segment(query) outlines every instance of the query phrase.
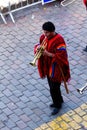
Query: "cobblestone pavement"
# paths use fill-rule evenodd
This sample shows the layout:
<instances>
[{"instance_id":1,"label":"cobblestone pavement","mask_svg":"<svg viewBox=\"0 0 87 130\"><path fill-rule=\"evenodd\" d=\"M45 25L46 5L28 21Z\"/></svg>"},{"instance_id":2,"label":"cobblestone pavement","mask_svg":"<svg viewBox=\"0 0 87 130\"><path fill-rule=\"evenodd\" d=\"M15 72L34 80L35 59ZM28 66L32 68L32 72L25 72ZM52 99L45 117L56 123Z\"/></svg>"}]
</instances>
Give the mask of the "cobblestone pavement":
<instances>
[{"instance_id":1,"label":"cobblestone pavement","mask_svg":"<svg viewBox=\"0 0 87 130\"><path fill-rule=\"evenodd\" d=\"M8 25L4 25L0 18L0 130L87 130L87 90L81 96L76 90L76 88L80 88L84 86L87 81L87 52L84 52L83 50L87 44L87 13L83 4L81 0L77 0L66 7L61 6L58 1L53 2L42 6L41 4L20 11L13 14L16 21L14 25L8 15L7 19ZM50 115L52 109L49 108L49 104L51 103L51 99L48 86L47 79L41 80L38 74L37 68L29 65L29 64L33 59L34 55L33 54L33 49L34 45L38 42L39 37L42 32L41 27L44 22L50 20L56 25L56 31L62 34L67 44L67 50L68 50L71 73L72 78L68 86L70 91L67 95L62 83L61 89L64 100L63 106L60 112L55 116Z\"/></svg>"}]
</instances>

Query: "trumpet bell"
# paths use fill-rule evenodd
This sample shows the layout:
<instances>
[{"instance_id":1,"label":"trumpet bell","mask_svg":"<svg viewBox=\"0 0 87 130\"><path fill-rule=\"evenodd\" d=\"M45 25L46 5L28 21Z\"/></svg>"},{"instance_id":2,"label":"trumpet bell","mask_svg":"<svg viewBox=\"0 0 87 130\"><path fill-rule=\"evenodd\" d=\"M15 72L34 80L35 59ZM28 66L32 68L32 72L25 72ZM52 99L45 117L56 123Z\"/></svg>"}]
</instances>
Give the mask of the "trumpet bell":
<instances>
[{"instance_id":1,"label":"trumpet bell","mask_svg":"<svg viewBox=\"0 0 87 130\"><path fill-rule=\"evenodd\" d=\"M29 64L35 67L36 65L36 59L34 58L35 59L31 62Z\"/></svg>"},{"instance_id":2,"label":"trumpet bell","mask_svg":"<svg viewBox=\"0 0 87 130\"><path fill-rule=\"evenodd\" d=\"M82 93L84 92L79 89L77 89L77 93L78 91L80 94L84 94Z\"/></svg>"},{"instance_id":3,"label":"trumpet bell","mask_svg":"<svg viewBox=\"0 0 87 130\"><path fill-rule=\"evenodd\" d=\"M36 64L32 62L31 62L30 61L30 65L34 66L35 68Z\"/></svg>"},{"instance_id":4,"label":"trumpet bell","mask_svg":"<svg viewBox=\"0 0 87 130\"><path fill-rule=\"evenodd\" d=\"M29 63L31 65L35 67L36 65L37 55L33 60L33 61Z\"/></svg>"},{"instance_id":5,"label":"trumpet bell","mask_svg":"<svg viewBox=\"0 0 87 130\"><path fill-rule=\"evenodd\" d=\"M84 91L87 90L87 82L82 88L78 89L77 88L77 92L80 92L78 93L83 94Z\"/></svg>"}]
</instances>

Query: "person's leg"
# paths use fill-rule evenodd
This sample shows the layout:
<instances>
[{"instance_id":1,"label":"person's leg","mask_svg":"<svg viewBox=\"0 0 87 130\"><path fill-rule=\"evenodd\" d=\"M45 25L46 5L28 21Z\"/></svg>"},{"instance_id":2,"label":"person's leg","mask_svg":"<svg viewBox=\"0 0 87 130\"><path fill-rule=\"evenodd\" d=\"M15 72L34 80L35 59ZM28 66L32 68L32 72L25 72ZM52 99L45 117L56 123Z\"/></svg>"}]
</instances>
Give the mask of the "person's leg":
<instances>
[{"instance_id":1,"label":"person's leg","mask_svg":"<svg viewBox=\"0 0 87 130\"><path fill-rule=\"evenodd\" d=\"M53 104L56 105L54 106L60 108L61 107L61 103L63 99L62 98L60 88L60 84L58 83L53 83L52 87L50 88L50 92L53 100Z\"/></svg>"},{"instance_id":2,"label":"person's leg","mask_svg":"<svg viewBox=\"0 0 87 130\"><path fill-rule=\"evenodd\" d=\"M53 110L52 115L54 115L58 113L59 109L60 109L63 102L63 99L61 94L60 87L61 84L57 82L55 82L51 81L48 77L48 81L50 89L50 93L52 98L53 104L52 103L51 107L55 107L56 109Z\"/></svg>"}]
</instances>

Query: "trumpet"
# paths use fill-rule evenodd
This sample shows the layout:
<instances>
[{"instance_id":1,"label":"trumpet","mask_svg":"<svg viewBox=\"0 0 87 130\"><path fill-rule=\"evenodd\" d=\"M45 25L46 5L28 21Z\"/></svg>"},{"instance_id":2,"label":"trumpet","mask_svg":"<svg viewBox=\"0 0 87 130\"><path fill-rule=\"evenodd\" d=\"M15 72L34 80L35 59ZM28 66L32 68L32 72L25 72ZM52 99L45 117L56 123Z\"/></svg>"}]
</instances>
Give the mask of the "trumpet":
<instances>
[{"instance_id":1,"label":"trumpet","mask_svg":"<svg viewBox=\"0 0 87 130\"><path fill-rule=\"evenodd\" d=\"M43 52L46 48L47 44L46 39L46 37L45 37L40 46L40 48L36 53L32 62L30 62L30 65L35 66L36 66L36 62L41 56Z\"/></svg>"},{"instance_id":2,"label":"trumpet","mask_svg":"<svg viewBox=\"0 0 87 130\"><path fill-rule=\"evenodd\" d=\"M80 92L78 93L83 94L84 91L87 90L87 82L82 88L78 89L77 88L77 92Z\"/></svg>"}]
</instances>

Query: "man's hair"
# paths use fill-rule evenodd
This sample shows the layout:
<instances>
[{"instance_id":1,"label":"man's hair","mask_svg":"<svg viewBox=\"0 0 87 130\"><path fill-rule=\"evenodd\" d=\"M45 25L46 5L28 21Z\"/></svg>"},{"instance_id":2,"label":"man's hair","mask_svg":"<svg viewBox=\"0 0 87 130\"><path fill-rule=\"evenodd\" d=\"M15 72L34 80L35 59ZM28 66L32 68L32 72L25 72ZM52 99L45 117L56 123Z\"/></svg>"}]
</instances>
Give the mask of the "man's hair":
<instances>
[{"instance_id":1,"label":"man's hair","mask_svg":"<svg viewBox=\"0 0 87 130\"><path fill-rule=\"evenodd\" d=\"M42 26L42 29L46 31L53 32L55 31L55 26L52 22L48 21L49 22L45 22Z\"/></svg>"}]
</instances>

